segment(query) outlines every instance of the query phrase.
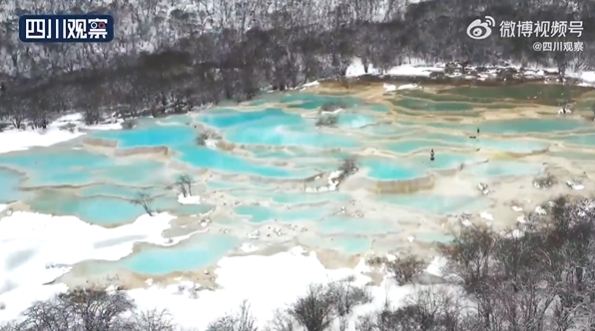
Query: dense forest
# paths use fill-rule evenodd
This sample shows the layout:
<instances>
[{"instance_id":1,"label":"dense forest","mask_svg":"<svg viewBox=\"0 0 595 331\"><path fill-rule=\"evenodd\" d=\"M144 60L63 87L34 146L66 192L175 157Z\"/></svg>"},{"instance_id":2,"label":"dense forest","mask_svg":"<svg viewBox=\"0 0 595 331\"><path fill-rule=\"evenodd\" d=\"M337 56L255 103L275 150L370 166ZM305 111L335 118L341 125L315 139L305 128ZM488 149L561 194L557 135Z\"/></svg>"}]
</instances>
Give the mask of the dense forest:
<instances>
[{"instance_id":1,"label":"dense forest","mask_svg":"<svg viewBox=\"0 0 595 331\"><path fill-rule=\"evenodd\" d=\"M345 331L349 327L358 331L585 331L595 329L595 202L591 200L577 200L561 197L543 207L548 213L534 213L527 215L522 231L518 229L502 234L497 234L486 228L466 227L452 244L444 244L439 249L449 260L440 283L448 286L422 286L409 297L405 305L389 301L376 311L354 317L355 308L372 300L368 288L354 285L349 279L311 286L303 295L285 307L279 307L274 319L268 322L268 331ZM24 312L21 321L0 328L1 331L171 331L179 330L166 311L137 311L135 304L123 291L107 292L101 289L74 289L45 302L38 302ZM245 302L240 308L211 322L205 331L257 331L258 316L251 314L249 302ZM403 256L394 261L384 262L394 283L410 286L420 282L425 263L414 256ZM212 321L214 316L197 312L196 319L207 318ZM12 303L0 303L0 309Z\"/></svg>"},{"instance_id":2,"label":"dense forest","mask_svg":"<svg viewBox=\"0 0 595 331\"><path fill-rule=\"evenodd\" d=\"M124 116L136 116L144 112L157 116L167 111L183 111L228 99L240 101L254 97L264 88L283 89L316 79L342 76L354 57L360 58L366 67L385 69L415 59L429 63L457 61L471 65L488 65L509 61L520 64L535 64L558 67L560 71L593 68L595 59L595 0L531 0L436 0L411 3L401 0L190 0L182 2L152 0L133 2L126 0L100 1L60 0L24 1L8 0L0 3L0 114L16 126L21 126L25 120L33 126L44 126L52 113L73 109L84 111L88 122L93 123L101 120L103 112L116 110ZM111 13L116 19L116 39L110 44L24 44L18 41L18 15L29 13L55 13L59 12L81 13L88 12ZM486 40L474 40L465 35L469 22L489 14L498 21L583 21L583 35L579 38L585 45L585 52L534 52L531 43L545 38L500 38L497 30ZM570 34L567 38L547 39L568 41L577 39Z\"/></svg>"}]
</instances>

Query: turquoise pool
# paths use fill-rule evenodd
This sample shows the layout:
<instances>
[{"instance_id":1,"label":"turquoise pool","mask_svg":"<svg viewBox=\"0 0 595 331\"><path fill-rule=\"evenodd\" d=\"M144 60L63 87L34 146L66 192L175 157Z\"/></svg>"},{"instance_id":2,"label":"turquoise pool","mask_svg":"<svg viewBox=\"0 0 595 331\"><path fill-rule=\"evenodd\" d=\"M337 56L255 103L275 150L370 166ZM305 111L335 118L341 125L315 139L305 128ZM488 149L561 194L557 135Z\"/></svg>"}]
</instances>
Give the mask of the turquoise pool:
<instances>
[{"instance_id":1,"label":"turquoise pool","mask_svg":"<svg viewBox=\"0 0 595 331\"><path fill-rule=\"evenodd\" d=\"M368 158L360 160L361 165L367 172L367 176L372 179L384 181L397 180L404 180L422 177L426 175L425 169L417 168L405 160L376 158Z\"/></svg>"},{"instance_id":2,"label":"turquoise pool","mask_svg":"<svg viewBox=\"0 0 595 331\"><path fill-rule=\"evenodd\" d=\"M490 201L483 197L471 196L450 196L430 194L416 194L414 195L385 195L379 198L380 201L390 204L393 204L426 213L431 213L445 215L466 212L477 212L489 206Z\"/></svg>"},{"instance_id":3,"label":"turquoise pool","mask_svg":"<svg viewBox=\"0 0 595 331\"><path fill-rule=\"evenodd\" d=\"M324 208L281 210L280 210L262 206L237 206L234 210L237 215L248 218L252 223L260 223L276 221L286 222L309 221L316 221L325 217L333 212L332 210L328 210Z\"/></svg>"},{"instance_id":4,"label":"turquoise pool","mask_svg":"<svg viewBox=\"0 0 595 331\"><path fill-rule=\"evenodd\" d=\"M487 163L474 166L467 169L474 175L480 177L499 177L516 176L537 175L544 171L545 166L541 164L512 161L491 161Z\"/></svg>"},{"instance_id":5,"label":"turquoise pool","mask_svg":"<svg viewBox=\"0 0 595 331\"><path fill-rule=\"evenodd\" d=\"M91 268L91 273L102 273L111 270L129 270L138 274L159 276L178 271L192 271L201 269L212 265L232 250L239 246L240 242L237 238L223 235L199 235L194 236L188 241L173 247L147 247L137 253L113 263L100 263L95 265Z\"/></svg>"}]
</instances>

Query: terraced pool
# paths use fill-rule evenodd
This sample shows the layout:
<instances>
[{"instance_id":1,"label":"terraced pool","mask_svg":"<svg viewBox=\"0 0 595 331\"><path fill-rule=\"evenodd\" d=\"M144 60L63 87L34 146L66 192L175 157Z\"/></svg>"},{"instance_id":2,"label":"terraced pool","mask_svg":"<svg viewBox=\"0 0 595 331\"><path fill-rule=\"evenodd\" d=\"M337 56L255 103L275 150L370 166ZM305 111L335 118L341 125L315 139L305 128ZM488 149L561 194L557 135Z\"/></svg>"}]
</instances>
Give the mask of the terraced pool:
<instances>
[{"instance_id":1,"label":"terraced pool","mask_svg":"<svg viewBox=\"0 0 595 331\"><path fill-rule=\"evenodd\" d=\"M480 211L494 202L482 196L421 192L393 195L364 192L365 185L351 184L354 192L340 187L338 192L310 192L307 187L324 183L323 177L337 168L344 158L353 157L361 170L353 177L380 184L437 176L455 176L444 170L481 180L536 175L544 170L543 163L524 156L541 154L559 158L574 156L579 160L595 147L595 128L593 123L579 118L509 116L505 119L494 119L496 112L521 112L515 103L554 104L564 98L580 98L585 89L533 85L521 88L508 86L491 88L457 87L433 91L400 91L375 103L349 95L325 95L295 92L269 95L244 105L228 105L201 112L158 119L143 119L135 129L93 132L66 145L0 154L0 203L18 200L26 202L33 211L62 215L74 215L89 223L110 226L131 222L145 212L143 207L132 202L143 192L155 210L171 212L187 222L190 216L202 219L208 216L215 231L194 236L177 246L167 248L148 246L117 262L85 262L94 273L124 268L140 274L158 275L204 268L248 241L246 233L272 225L308 227L308 232L296 233L296 241L310 247L332 249L348 254L358 254L371 250L375 239L403 233L404 227L397 216L401 211L411 214L442 216L455 213ZM167 147L167 153L116 157L113 152L88 147L89 137L117 142L117 150L131 150L141 147ZM176 178L184 173L193 175L195 194L205 198L202 204L179 204ZM386 212L360 217L337 214L339 208L365 202ZM335 125L323 127L316 126L318 109L331 105L342 108ZM216 146L197 144L196 139L204 126L218 132L223 140ZM428 242L449 240L448 236L420 227L417 237ZM435 161L430 161L428 152L433 149L436 153ZM482 131L475 139L469 139L478 128ZM497 159L492 155L508 155L508 159ZM482 117L492 113L489 120Z\"/></svg>"}]
</instances>

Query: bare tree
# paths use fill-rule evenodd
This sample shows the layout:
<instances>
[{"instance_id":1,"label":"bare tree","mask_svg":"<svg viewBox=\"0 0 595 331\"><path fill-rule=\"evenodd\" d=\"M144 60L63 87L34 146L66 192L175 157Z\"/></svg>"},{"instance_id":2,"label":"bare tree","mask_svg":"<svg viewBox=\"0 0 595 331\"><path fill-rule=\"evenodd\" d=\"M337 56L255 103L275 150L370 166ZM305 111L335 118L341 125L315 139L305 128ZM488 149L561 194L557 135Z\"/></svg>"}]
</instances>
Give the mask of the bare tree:
<instances>
[{"instance_id":1,"label":"bare tree","mask_svg":"<svg viewBox=\"0 0 595 331\"><path fill-rule=\"evenodd\" d=\"M20 129L24 129L23 125L27 117L27 113L29 109L30 100L24 95L19 95L13 92L8 93L4 93L0 101L0 109L4 109L4 111L7 116L8 120L12 123L15 128Z\"/></svg>"},{"instance_id":2,"label":"bare tree","mask_svg":"<svg viewBox=\"0 0 595 331\"><path fill-rule=\"evenodd\" d=\"M382 309L378 311L374 311L368 314L359 317L356 326L356 331L400 331L399 326L399 320L396 314L395 315L395 310L391 307L391 303L387 299L384 304Z\"/></svg>"},{"instance_id":3,"label":"bare tree","mask_svg":"<svg viewBox=\"0 0 595 331\"><path fill-rule=\"evenodd\" d=\"M329 296L335 311L336 316L339 318L340 324L340 331L345 331L348 326L348 319L356 306L370 302L372 298L366 288L361 288L353 285L346 281L336 281L338 282L333 282L328 285Z\"/></svg>"},{"instance_id":4,"label":"bare tree","mask_svg":"<svg viewBox=\"0 0 595 331\"><path fill-rule=\"evenodd\" d=\"M557 178L552 174L549 173L544 176L541 176L534 179L533 183L536 188L540 188L545 189L549 188L557 184Z\"/></svg>"},{"instance_id":5,"label":"bare tree","mask_svg":"<svg viewBox=\"0 0 595 331\"><path fill-rule=\"evenodd\" d=\"M202 132L196 137L195 142L196 144L200 146L205 146L207 140L210 138L208 133L204 132Z\"/></svg>"},{"instance_id":6,"label":"bare tree","mask_svg":"<svg viewBox=\"0 0 595 331\"><path fill-rule=\"evenodd\" d=\"M84 109L83 112L83 118L84 122L88 125L92 125L99 124L103 118L102 113L97 107L89 105L89 106Z\"/></svg>"},{"instance_id":7,"label":"bare tree","mask_svg":"<svg viewBox=\"0 0 595 331\"><path fill-rule=\"evenodd\" d=\"M399 257L395 260L387 263L388 270L392 275L396 282L400 285L404 285L412 281L414 277L420 274L424 269L425 265L426 265L424 261L413 255L408 255L404 257Z\"/></svg>"},{"instance_id":8,"label":"bare tree","mask_svg":"<svg viewBox=\"0 0 595 331\"><path fill-rule=\"evenodd\" d=\"M358 170L357 161L355 158L351 157L346 157L348 158L343 159L339 167L339 170L342 171L345 176L348 176L353 174L357 172Z\"/></svg>"},{"instance_id":9,"label":"bare tree","mask_svg":"<svg viewBox=\"0 0 595 331\"><path fill-rule=\"evenodd\" d=\"M273 331L294 331L296 328L295 322L293 318L285 313L284 311L277 309L274 314L274 317L269 328Z\"/></svg>"},{"instance_id":10,"label":"bare tree","mask_svg":"<svg viewBox=\"0 0 595 331\"><path fill-rule=\"evenodd\" d=\"M321 106L319 113L326 112L334 112L340 109L346 109L347 107L347 105L345 103L341 102L336 102L332 101L326 103Z\"/></svg>"},{"instance_id":11,"label":"bare tree","mask_svg":"<svg viewBox=\"0 0 595 331\"><path fill-rule=\"evenodd\" d=\"M152 199L147 192L138 192L135 199L131 200L131 203L135 205L140 205L145 211L149 216L153 216L153 212L154 212L151 206L151 201Z\"/></svg>"},{"instance_id":12,"label":"bare tree","mask_svg":"<svg viewBox=\"0 0 595 331\"><path fill-rule=\"evenodd\" d=\"M336 126L338 123L338 116L336 115L322 115L317 118L315 125L318 127L326 126L329 127Z\"/></svg>"},{"instance_id":13,"label":"bare tree","mask_svg":"<svg viewBox=\"0 0 595 331\"><path fill-rule=\"evenodd\" d=\"M326 287L322 285L311 285L305 295L297 299L288 310L288 313L303 327L308 331L324 331L328 329L333 321L336 317L335 308L333 301Z\"/></svg>"},{"instance_id":14,"label":"bare tree","mask_svg":"<svg viewBox=\"0 0 595 331\"><path fill-rule=\"evenodd\" d=\"M495 316L494 314L495 298L492 294L497 283L491 268L495 251L497 235L491 230L487 228L469 227L464 227L450 245L441 245L441 252L447 257L448 263L445 269L445 273L457 275L457 279L461 281L464 288L477 302L477 309L484 328L489 328L493 325Z\"/></svg>"},{"instance_id":15,"label":"bare tree","mask_svg":"<svg viewBox=\"0 0 595 331\"><path fill-rule=\"evenodd\" d=\"M0 331L24 331L24 330L19 324L15 322L11 322L3 325L0 325Z\"/></svg>"},{"instance_id":16,"label":"bare tree","mask_svg":"<svg viewBox=\"0 0 595 331\"><path fill-rule=\"evenodd\" d=\"M144 311L139 314L135 314L134 318L133 327L130 331L174 331L176 327L172 320L170 315L167 310L162 310L152 309L154 310Z\"/></svg>"},{"instance_id":17,"label":"bare tree","mask_svg":"<svg viewBox=\"0 0 595 331\"><path fill-rule=\"evenodd\" d=\"M129 130L134 128L137 124L137 121L132 119L130 119L125 121L121 124L122 126L122 128Z\"/></svg>"},{"instance_id":18,"label":"bare tree","mask_svg":"<svg viewBox=\"0 0 595 331\"><path fill-rule=\"evenodd\" d=\"M22 330L41 331L88 330L92 331L109 330L116 330L128 327L128 322L124 316L135 308L134 302L123 293L118 291L109 293L104 290L78 288L59 295L47 302L37 302L23 313L24 321L20 326Z\"/></svg>"},{"instance_id":19,"label":"bare tree","mask_svg":"<svg viewBox=\"0 0 595 331\"><path fill-rule=\"evenodd\" d=\"M192 177L188 174L182 174L177 177L176 184L179 188L180 189L180 193L185 197L190 196L192 196L192 185L194 181Z\"/></svg>"},{"instance_id":20,"label":"bare tree","mask_svg":"<svg viewBox=\"0 0 595 331\"><path fill-rule=\"evenodd\" d=\"M207 327L206 331L257 331L256 320L252 314L250 310L250 306L246 300L241 305L238 313L224 316L219 318L213 322Z\"/></svg>"}]
</instances>

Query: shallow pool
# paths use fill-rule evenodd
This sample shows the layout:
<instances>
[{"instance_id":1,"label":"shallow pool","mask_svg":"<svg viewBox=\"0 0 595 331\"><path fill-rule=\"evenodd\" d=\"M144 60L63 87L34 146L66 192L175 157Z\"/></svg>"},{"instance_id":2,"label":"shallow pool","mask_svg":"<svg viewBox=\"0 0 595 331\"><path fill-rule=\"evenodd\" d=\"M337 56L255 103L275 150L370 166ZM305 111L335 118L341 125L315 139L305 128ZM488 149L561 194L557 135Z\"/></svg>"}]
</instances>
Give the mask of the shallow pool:
<instances>
[{"instance_id":1,"label":"shallow pool","mask_svg":"<svg viewBox=\"0 0 595 331\"><path fill-rule=\"evenodd\" d=\"M577 98L581 95L591 90L583 87L573 87L561 85L526 85L520 86L508 85L510 86L490 87L456 87L440 91L440 93L445 93L473 98L493 100L511 99L521 101L529 101L532 103L537 103L557 106L562 102Z\"/></svg>"},{"instance_id":2,"label":"shallow pool","mask_svg":"<svg viewBox=\"0 0 595 331\"><path fill-rule=\"evenodd\" d=\"M365 169L367 177L377 180L385 181L392 180L404 180L422 177L426 175L425 168L417 168L406 160L383 158L367 158L359 160L361 167Z\"/></svg>"},{"instance_id":3,"label":"shallow pool","mask_svg":"<svg viewBox=\"0 0 595 331\"><path fill-rule=\"evenodd\" d=\"M438 128L442 128L456 130L469 134L474 134L478 127L481 132L487 133L504 135L532 133L544 133L560 131L571 131L590 127L589 123L580 120L556 118L548 119L543 118L539 119L527 118L520 119L483 121L485 122L474 124L463 124L455 122L442 122L428 123L428 125Z\"/></svg>"},{"instance_id":4,"label":"shallow pool","mask_svg":"<svg viewBox=\"0 0 595 331\"><path fill-rule=\"evenodd\" d=\"M225 135L226 139L237 144L253 144L275 146L300 146L324 148L353 148L363 145L357 140L350 137L338 134L333 134L323 129L316 129L312 123L299 125L295 124L291 126L276 126L267 129L259 126L241 127L236 130L230 131Z\"/></svg>"},{"instance_id":5,"label":"shallow pool","mask_svg":"<svg viewBox=\"0 0 595 331\"><path fill-rule=\"evenodd\" d=\"M475 156L471 154L463 154L441 153L437 150L435 150L435 158L432 162L429 155L419 155L414 157L409 161L411 162L419 167L427 170L431 170L452 169L460 167L462 164L475 163L482 161L483 159L479 157Z\"/></svg>"},{"instance_id":6,"label":"shallow pool","mask_svg":"<svg viewBox=\"0 0 595 331\"><path fill-rule=\"evenodd\" d=\"M124 186L105 184L97 184L81 188L79 194L83 197L101 196L116 197L131 199L133 199L137 196L139 191L148 191L143 188L136 188L128 186ZM161 191L157 189L150 189L149 191L153 196Z\"/></svg>"},{"instance_id":7,"label":"shallow pool","mask_svg":"<svg viewBox=\"0 0 595 331\"><path fill-rule=\"evenodd\" d=\"M363 104L361 100L345 95L338 96L313 94L307 93L292 93L282 97L279 102L286 103L291 103L290 108L297 108L309 110L315 110L320 108L327 104L333 103L341 106L341 108L349 108Z\"/></svg>"},{"instance_id":8,"label":"shallow pool","mask_svg":"<svg viewBox=\"0 0 595 331\"><path fill-rule=\"evenodd\" d=\"M539 163L529 163L514 161L490 161L490 162L470 167L464 171L469 171L474 175L480 177L497 177L518 176L537 175L544 171L544 166Z\"/></svg>"},{"instance_id":9,"label":"shallow pool","mask_svg":"<svg viewBox=\"0 0 595 331\"><path fill-rule=\"evenodd\" d=\"M363 115L359 114L340 114L338 118L338 126L350 129L355 129L364 127L373 124L377 122L376 118L372 116Z\"/></svg>"},{"instance_id":10,"label":"shallow pool","mask_svg":"<svg viewBox=\"0 0 595 331\"><path fill-rule=\"evenodd\" d=\"M83 198L50 190L37 194L30 202L32 209L42 213L61 215L73 215L89 223L103 225L109 225L127 223L133 221L144 213L143 207L133 204L128 200L106 197L101 197Z\"/></svg>"},{"instance_id":11,"label":"shallow pool","mask_svg":"<svg viewBox=\"0 0 595 331\"><path fill-rule=\"evenodd\" d=\"M362 235L384 235L388 233L396 233L403 230L396 219L392 222L381 220L375 220L364 217L360 218L355 218L347 216L338 215L336 216L332 216L316 222L316 232L323 234L339 234Z\"/></svg>"},{"instance_id":12,"label":"shallow pool","mask_svg":"<svg viewBox=\"0 0 595 331\"><path fill-rule=\"evenodd\" d=\"M4 203L16 201L25 199L31 195L30 193L21 191L19 189L21 181L24 179L20 174L14 171L9 170L0 168L0 182L3 185L0 185L0 203Z\"/></svg>"},{"instance_id":13,"label":"shallow pool","mask_svg":"<svg viewBox=\"0 0 595 331\"><path fill-rule=\"evenodd\" d=\"M279 192L274 194L272 200L277 203L288 204L308 204L326 202L331 201L346 202L352 200L351 196L347 193L337 192L313 193L283 193Z\"/></svg>"},{"instance_id":14,"label":"shallow pool","mask_svg":"<svg viewBox=\"0 0 595 331\"><path fill-rule=\"evenodd\" d=\"M387 195L379 196L379 200L389 204L393 204L412 209L419 212L439 214L445 215L466 212L475 212L486 208L490 202L486 199L482 197L472 196L452 196L428 194L402 195Z\"/></svg>"},{"instance_id":15,"label":"shallow pool","mask_svg":"<svg viewBox=\"0 0 595 331\"><path fill-rule=\"evenodd\" d=\"M447 102L433 102L428 100L412 99L403 99L392 102L397 106L405 108L405 109L436 112L465 112L472 111L473 107L470 105L465 103Z\"/></svg>"},{"instance_id":16,"label":"shallow pool","mask_svg":"<svg viewBox=\"0 0 595 331\"><path fill-rule=\"evenodd\" d=\"M193 145L198 132L191 127L186 125L164 125L166 126L153 125L153 126L141 128L133 130L103 131L94 132L91 136L96 138L109 139L118 141L118 147L122 148L145 147L165 146L169 147Z\"/></svg>"},{"instance_id":17,"label":"shallow pool","mask_svg":"<svg viewBox=\"0 0 595 331\"><path fill-rule=\"evenodd\" d=\"M240 242L238 239L230 236L211 234L206 235L198 234L187 240L187 241L172 247L145 247L140 251L113 263L101 262L94 266L89 268L92 273L100 273L112 270L122 269L145 275L163 275L178 271L189 271L198 270L209 266L215 263L233 249L239 246Z\"/></svg>"},{"instance_id":18,"label":"shallow pool","mask_svg":"<svg viewBox=\"0 0 595 331\"><path fill-rule=\"evenodd\" d=\"M239 216L247 217L252 223L261 223L275 221L287 222L310 221L316 221L325 217L333 212L332 210L327 210L326 208L296 209L289 210L285 209L274 209L269 207L259 206L239 206L233 209Z\"/></svg>"},{"instance_id":19,"label":"shallow pool","mask_svg":"<svg viewBox=\"0 0 595 331\"><path fill-rule=\"evenodd\" d=\"M316 170L306 171L308 170L297 171L286 167L265 165L250 162L243 158L220 151L198 146L191 146L177 149L181 153L180 160L198 168L207 168L225 172L234 173L247 174L256 176L278 178L304 178L315 174Z\"/></svg>"},{"instance_id":20,"label":"shallow pool","mask_svg":"<svg viewBox=\"0 0 595 331\"><path fill-rule=\"evenodd\" d=\"M581 145L591 147L595 147L595 134L585 134L581 135L572 135L559 138L561 140L565 143L577 145ZM595 129L595 124L594 126L594 131Z\"/></svg>"},{"instance_id":21,"label":"shallow pool","mask_svg":"<svg viewBox=\"0 0 595 331\"><path fill-rule=\"evenodd\" d=\"M397 153L405 154L414 152L420 150L425 150L429 153L430 149L443 148L448 148L457 147L456 144L450 144L432 140L423 140L402 140L397 143L392 143L387 145L386 148Z\"/></svg>"}]
</instances>

